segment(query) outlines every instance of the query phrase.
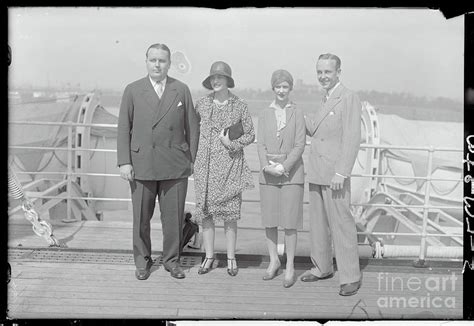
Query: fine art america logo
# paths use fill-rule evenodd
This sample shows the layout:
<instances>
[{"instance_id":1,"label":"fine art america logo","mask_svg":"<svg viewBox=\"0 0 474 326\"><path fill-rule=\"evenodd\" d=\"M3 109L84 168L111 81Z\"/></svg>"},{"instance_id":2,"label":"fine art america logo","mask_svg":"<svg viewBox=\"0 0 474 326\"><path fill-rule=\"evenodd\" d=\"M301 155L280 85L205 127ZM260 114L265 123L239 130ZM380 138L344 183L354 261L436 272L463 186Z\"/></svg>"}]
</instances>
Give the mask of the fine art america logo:
<instances>
[{"instance_id":1,"label":"fine art america logo","mask_svg":"<svg viewBox=\"0 0 474 326\"><path fill-rule=\"evenodd\" d=\"M383 308L456 308L455 296L449 296L449 292L454 292L456 288L456 280L459 278L453 273L449 276L444 275L440 276L431 276L424 278L413 276L408 278L404 278L397 276L393 276L389 273L385 272L380 272L377 277L378 283L378 291L387 294L378 298L377 303L378 307ZM443 296L439 296L435 294L443 294Z\"/></svg>"}]
</instances>

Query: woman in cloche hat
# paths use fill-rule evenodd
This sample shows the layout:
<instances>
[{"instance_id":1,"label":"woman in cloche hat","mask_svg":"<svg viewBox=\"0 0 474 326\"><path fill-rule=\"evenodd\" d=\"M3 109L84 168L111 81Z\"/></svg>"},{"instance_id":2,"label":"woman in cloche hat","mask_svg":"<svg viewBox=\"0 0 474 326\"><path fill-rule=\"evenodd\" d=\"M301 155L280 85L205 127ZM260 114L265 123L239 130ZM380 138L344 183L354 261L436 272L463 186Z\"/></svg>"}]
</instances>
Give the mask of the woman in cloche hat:
<instances>
[{"instance_id":1,"label":"woman in cloche hat","mask_svg":"<svg viewBox=\"0 0 474 326\"><path fill-rule=\"evenodd\" d=\"M253 142L255 138L254 127L245 102L230 92L229 88L235 87L230 66L226 62L218 61L212 64L209 75L202 83L204 87L212 92L198 100L196 104L196 110L201 119L199 145L194 168L196 207L194 219L203 226L203 240L206 256L198 271L199 274L206 274L212 269L214 261L215 222L223 220L226 239L227 253L227 273L234 277L238 272L237 262L235 256L237 229L237 221L241 216L242 192L246 189L254 188L252 175L244 156L243 148Z\"/></svg>"}]
</instances>

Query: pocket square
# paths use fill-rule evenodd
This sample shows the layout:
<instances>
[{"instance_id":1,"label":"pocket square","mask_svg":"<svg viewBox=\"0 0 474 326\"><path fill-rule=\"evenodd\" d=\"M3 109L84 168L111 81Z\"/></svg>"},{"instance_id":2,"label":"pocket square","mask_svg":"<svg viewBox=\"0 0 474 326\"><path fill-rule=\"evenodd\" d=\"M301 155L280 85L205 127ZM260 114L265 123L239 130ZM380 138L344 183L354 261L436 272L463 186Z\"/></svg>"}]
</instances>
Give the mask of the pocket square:
<instances>
[{"instance_id":1,"label":"pocket square","mask_svg":"<svg viewBox=\"0 0 474 326\"><path fill-rule=\"evenodd\" d=\"M182 106L183 105L181 101L180 101L177 106L178 107Z\"/></svg>"}]
</instances>

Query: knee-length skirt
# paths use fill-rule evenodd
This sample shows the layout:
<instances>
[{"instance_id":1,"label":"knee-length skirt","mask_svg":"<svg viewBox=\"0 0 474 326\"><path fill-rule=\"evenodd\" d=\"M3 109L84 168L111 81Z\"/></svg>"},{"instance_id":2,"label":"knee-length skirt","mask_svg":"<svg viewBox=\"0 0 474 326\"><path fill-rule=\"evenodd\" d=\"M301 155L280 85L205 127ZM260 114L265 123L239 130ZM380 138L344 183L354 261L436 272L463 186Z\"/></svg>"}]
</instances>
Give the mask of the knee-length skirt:
<instances>
[{"instance_id":1,"label":"knee-length skirt","mask_svg":"<svg viewBox=\"0 0 474 326\"><path fill-rule=\"evenodd\" d=\"M272 185L260 184L260 197L261 207L262 225L265 227L280 227L290 229L302 229L303 225L303 206L304 184Z\"/></svg>"}]
</instances>

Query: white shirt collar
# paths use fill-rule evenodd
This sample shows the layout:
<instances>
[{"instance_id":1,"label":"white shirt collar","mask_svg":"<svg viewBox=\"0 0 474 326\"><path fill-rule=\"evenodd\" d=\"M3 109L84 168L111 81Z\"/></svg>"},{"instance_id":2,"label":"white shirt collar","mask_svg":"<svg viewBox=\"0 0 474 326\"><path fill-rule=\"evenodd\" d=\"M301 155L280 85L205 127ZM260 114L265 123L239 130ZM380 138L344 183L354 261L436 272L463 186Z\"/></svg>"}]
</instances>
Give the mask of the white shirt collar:
<instances>
[{"instance_id":1,"label":"white shirt collar","mask_svg":"<svg viewBox=\"0 0 474 326\"><path fill-rule=\"evenodd\" d=\"M338 81L334 87L328 91L327 96L326 94L326 98L329 98L336 88L340 85L340 81Z\"/></svg>"},{"instance_id":2,"label":"white shirt collar","mask_svg":"<svg viewBox=\"0 0 474 326\"><path fill-rule=\"evenodd\" d=\"M149 75L149 79L153 87L156 88L157 85L161 83L163 88L163 91L166 85L167 80L167 76L165 76L165 78L159 82L154 81Z\"/></svg>"},{"instance_id":3,"label":"white shirt collar","mask_svg":"<svg viewBox=\"0 0 474 326\"><path fill-rule=\"evenodd\" d=\"M290 106L291 106L291 101L288 102L284 108L282 108L276 104L275 100L273 100L271 104L270 103L269 107L272 108L279 110L285 109Z\"/></svg>"}]
</instances>

